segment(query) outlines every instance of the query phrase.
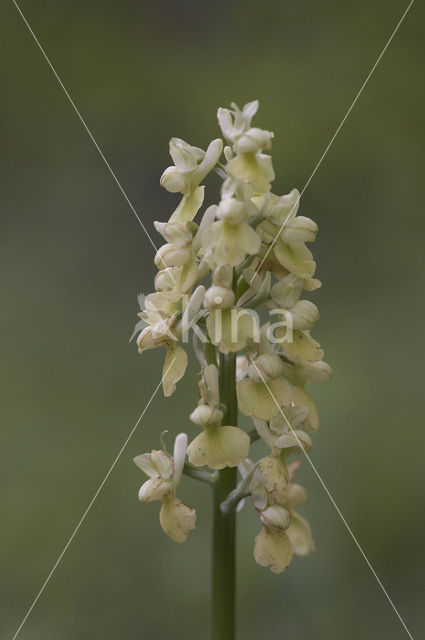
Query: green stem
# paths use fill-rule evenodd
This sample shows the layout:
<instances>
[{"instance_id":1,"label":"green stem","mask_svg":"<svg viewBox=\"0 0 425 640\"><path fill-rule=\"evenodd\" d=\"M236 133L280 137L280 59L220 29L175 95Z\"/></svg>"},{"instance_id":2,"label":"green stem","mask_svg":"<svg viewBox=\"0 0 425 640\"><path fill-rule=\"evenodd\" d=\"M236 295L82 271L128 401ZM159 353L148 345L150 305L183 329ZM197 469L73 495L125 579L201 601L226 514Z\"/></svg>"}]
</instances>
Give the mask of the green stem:
<instances>
[{"instance_id":1,"label":"green stem","mask_svg":"<svg viewBox=\"0 0 425 640\"><path fill-rule=\"evenodd\" d=\"M209 366L211 364L217 365L217 361L216 352L215 346L210 342L206 342L204 352L205 353L205 357Z\"/></svg>"},{"instance_id":2,"label":"green stem","mask_svg":"<svg viewBox=\"0 0 425 640\"><path fill-rule=\"evenodd\" d=\"M237 468L226 468L218 471L218 477L213 487L214 510L213 527L212 576L212 640L235 640L235 598L236 576L235 553L236 513L223 513L220 506L237 484ZM226 408L223 424L236 426L238 414L236 392L236 354L220 355L220 401Z\"/></svg>"},{"instance_id":3,"label":"green stem","mask_svg":"<svg viewBox=\"0 0 425 640\"><path fill-rule=\"evenodd\" d=\"M216 472L212 473L207 471L203 471L187 462L186 462L183 469L183 473L188 476L193 478L207 483L211 485L215 483L217 476Z\"/></svg>"},{"instance_id":4,"label":"green stem","mask_svg":"<svg viewBox=\"0 0 425 640\"><path fill-rule=\"evenodd\" d=\"M252 444L260 439L260 437L257 431L255 429L249 432L248 433L249 436L250 438Z\"/></svg>"}]
</instances>

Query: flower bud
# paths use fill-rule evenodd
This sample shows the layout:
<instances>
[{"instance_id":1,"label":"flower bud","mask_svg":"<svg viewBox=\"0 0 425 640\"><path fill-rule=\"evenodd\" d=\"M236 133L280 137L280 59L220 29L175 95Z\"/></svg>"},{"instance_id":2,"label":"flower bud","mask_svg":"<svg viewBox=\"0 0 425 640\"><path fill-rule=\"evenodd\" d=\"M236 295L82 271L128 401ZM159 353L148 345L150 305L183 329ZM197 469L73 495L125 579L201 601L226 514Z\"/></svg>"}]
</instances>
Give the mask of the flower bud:
<instances>
[{"instance_id":1,"label":"flower bud","mask_svg":"<svg viewBox=\"0 0 425 640\"><path fill-rule=\"evenodd\" d=\"M206 291L204 301L204 306L208 309L222 309L232 307L234 306L235 298L234 292L230 289L221 286L213 285Z\"/></svg>"},{"instance_id":2,"label":"flower bud","mask_svg":"<svg viewBox=\"0 0 425 640\"><path fill-rule=\"evenodd\" d=\"M268 381L272 379L277 378L282 374L283 366L281 359L277 355L271 354L263 354L258 357L255 360L248 368L248 374L251 379L258 381Z\"/></svg>"},{"instance_id":3,"label":"flower bud","mask_svg":"<svg viewBox=\"0 0 425 640\"><path fill-rule=\"evenodd\" d=\"M303 216L299 216L290 221L284 228L280 234L280 238L287 243L295 243L312 242L315 240L318 228L316 223L312 220Z\"/></svg>"},{"instance_id":4,"label":"flower bud","mask_svg":"<svg viewBox=\"0 0 425 640\"><path fill-rule=\"evenodd\" d=\"M292 323L293 329L310 329L319 321L319 312L315 304L307 300L299 300L290 311L292 318Z\"/></svg>"},{"instance_id":5,"label":"flower bud","mask_svg":"<svg viewBox=\"0 0 425 640\"><path fill-rule=\"evenodd\" d=\"M247 153L252 152L256 153L263 149L269 149L271 146L271 141L274 136L273 132L271 132L257 128L252 128L240 136L234 144L234 148L237 153Z\"/></svg>"},{"instance_id":6,"label":"flower bud","mask_svg":"<svg viewBox=\"0 0 425 640\"><path fill-rule=\"evenodd\" d=\"M176 337L173 332L173 328L175 324L175 317L171 317L160 321L150 326L145 327L139 335L137 339L137 344L139 353L145 350L151 349L164 344L175 341Z\"/></svg>"},{"instance_id":7,"label":"flower bud","mask_svg":"<svg viewBox=\"0 0 425 640\"><path fill-rule=\"evenodd\" d=\"M260 512L260 519L262 523L265 527L269 529L273 529L279 531L285 531L289 527L290 523L290 516L288 512L284 507L277 505L271 506Z\"/></svg>"},{"instance_id":8,"label":"flower bud","mask_svg":"<svg viewBox=\"0 0 425 640\"><path fill-rule=\"evenodd\" d=\"M291 274L290 274L272 286L271 291L271 296L274 302L279 306L283 308L290 308L294 307L297 301L298 301L303 289L303 280Z\"/></svg>"},{"instance_id":9,"label":"flower bud","mask_svg":"<svg viewBox=\"0 0 425 640\"><path fill-rule=\"evenodd\" d=\"M164 237L166 241L180 247L188 246L191 242L193 238L192 232L189 228L188 223L186 225L178 223L162 223L155 220L154 225L156 230Z\"/></svg>"},{"instance_id":10,"label":"flower bud","mask_svg":"<svg viewBox=\"0 0 425 640\"><path fill-rule=\"evenodd\" d=\"M154 279L155 289L158 291L164 291L171 290L174 288L176 280L176 270L172 268L166 268L159 271L156 275Z\"/></svg>"},{"instance_id":11,"label":"flower bud","mask_svg":"<svg viewBox=\"0 0 425 640\"><path fill-rule=\"evenodd\" d=\"M160 179L160 185L164 188L169 192L174 193L183 193L187 186L187 177L181 174L175 166L171 166L166 169L163 173Z\"/></svg>"},{"instance_id":12,"label":"flower bud","mask_svg":"<svg viewBox=\"0 0 425 640\"><path fill-rule=\"evenodd\" d=\"M224 287L229 288L232 286L233 276L233 268L227 265L222 265L224 266L219 266L213 269L212 276L212 280L214 284Z\"/></svg>"},{"instance_id":13,"label":"flower bud","mask_svg":"<svg viewBox=\"0 0 425 640\"><path fill-rule=\"evenodd\" d=\"M189 262L192 256L192 252L190 248L182 248L177 246L172 243L167 243L161 247L157 252L154 260L155 264L159 269L164 268L183 265L188 262Z\"/></svg>"},{"instance_id":14,"label":"flower bud","mask_svg":"<svg viewBox=\"0 0 425 640\"><path fill-rule=\"evenodd\" d=\"M195 409L190 415L190 420L197 425L202 426L209 424L220 424L223 418L223 412L220 410L210 405L206 404L199 404Z\"/></svg>"},{"instance_id":15,"label":"flower bud","mask_svg":"<svg viewBox=\"0 0 425 640\"><path fill-rule=\"evenodd\" d=\"M225 146L223 150L226 161L230 161L232 157L232 150L230 146Z\"/></svg>"}]
</instances>

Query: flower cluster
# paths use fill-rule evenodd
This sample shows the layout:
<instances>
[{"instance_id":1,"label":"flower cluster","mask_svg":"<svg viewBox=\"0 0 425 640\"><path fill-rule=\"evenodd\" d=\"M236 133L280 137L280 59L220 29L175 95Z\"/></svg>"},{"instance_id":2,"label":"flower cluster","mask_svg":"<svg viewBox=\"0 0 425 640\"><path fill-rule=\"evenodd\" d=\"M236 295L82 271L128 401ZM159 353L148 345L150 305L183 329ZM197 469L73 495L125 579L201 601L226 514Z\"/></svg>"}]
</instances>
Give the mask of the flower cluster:
<instances>
[{"instance_id":1,"label":"flower cluster","mask_svg":"<svg viewBox=\"0 0 425 640\"><path fill-rule=\"evenodd\" d=\"M159 499L162 503L160 521L165 532L175 541L182 542L195 524L195 512L175 497L175 490L183 469L210 467L212 483L219 469L237 466L242 477L243 495L250 494L262 526L255 541L254 556L259 564L279 573L287 566L294 554L305 555L314 549L310 526L294 509L307 501L306 491L292 481L298 463L288 461L289 456L309 453L312 445L310 434L318 429L319 421L315 403L305 388L308 384L331 378L331 369L323 360L323 351L310 332L320 317L315 303L302 298L303 291L313 291L322 285L314 276L316 265L307 244L315 240L318 226L309 218L297 215L300 196L296 189L281 197L270 192L275 175L271 156L265 152L271 148L273 133L250 125L258 109L258 100L244 106L218 110L218 122L225 140L213 140L205 151L174 137L169 144L174 165L164 171L160 184L172 193L181 193L182 199L168 222L156 222L155 226L166 242L156 254L155 292L147 296L139 316L146 325L137 338L139 352L160 346L166 349L163 377L164 395L172 395L187 366L187 333L190 327L195 329L193 343L201 367L199 383L200 399L189 420L201 429L187 448L184 433L177 436L174 458L164 451L156 451L136 457L135 461L150 478L142 487L139 497L142 502ZM237 359L235 379L223 383L236 385L238 411L252 420L256 430L250 434L228 420L229 410L219 392L223 389L220 364L228 357ZM206 209L195 222L204 200L203 180L211 170L222 179L220 202ZM270 454L255 463L250 457L251 442L262 439L270 450Z\"/></svg>"}]
</instances>

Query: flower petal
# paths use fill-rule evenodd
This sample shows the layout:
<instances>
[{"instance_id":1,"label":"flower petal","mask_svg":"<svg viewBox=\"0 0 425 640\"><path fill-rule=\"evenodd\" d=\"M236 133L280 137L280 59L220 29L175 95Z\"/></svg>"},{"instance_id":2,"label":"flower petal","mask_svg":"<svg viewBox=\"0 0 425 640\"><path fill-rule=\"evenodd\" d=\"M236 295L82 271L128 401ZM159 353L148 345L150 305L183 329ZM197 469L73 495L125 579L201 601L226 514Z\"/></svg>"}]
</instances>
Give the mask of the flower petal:
<instances>
[{"instance_id":1,"label":"flower petal","mask_svg":"<svg viewBox=\"0 0 425 640\"><path fill-rule=\"evenodd\" d=\"M268 498L268 504L284 504L286 497L286 491L288 483L288 472L284 461L278 456L267 456L259 461L259 469L263 477Z\"/></svg>"},{"instance_id":2,"label":"flower petal","mask_svg":"<svg viewBox=\"0 0 425 640\"><path fill-rule=\"evenodd\" d=\"M275 332L275 335L278 340L283 340L280 343L285 356L293 360L311 363L319 361L323 358L324 353L319 344L316 340L314 340L308 331L296 330L292 331L292 337L285 327L278 327Z\"/></svg>"},{"instance_id":3,"label":"flower petal","mask_svg":"<svg viewBox=\"0 0 425 640\"><path fill-rule=\"evenodd\" d=\"M257 563L265 567L269 566L272 572L277 573L281 573L291 562L293 554L292 546L289 538L286 532L279 531L271 529L262 528L261 532L257 536L255 540L254 552L254 556Z\"/></svg>"},{"instance_id":4,"label":"flower petal","mask_svg":"<svg viewBox=\"0 0 425 640\"><path fill-rule=\"evenodd\" d=\"M312 442L310 436L302 430L294 430L296 431L291 431L279 437L275 443L275 447L283 451L283 455L287 457L292 454L300 454L304 452L309 453L312 447Z\"/></svg>"},{"instance_id":5,"label":"flower petal","mask_svg":"<svg viewBox=\"0 0 425 640\"><path fill-rule=\"evenodd\" d=\"M299 387L293 387L291 390L291 395L292 401L298 406L302 406L307 407L311 410L303 426L306 431L317 431L319 427L319 418L317 408L313 400L307 392L303 388Z\"/></svg>"},{"instance_id":6,"label":"flower petal","mask_svg":"<svg viewBox=\"0 0 425 640\"><path fill-rule=\"evenodd\" d=\"M195 528L196 518L196 511L182 502L182 501L175 497L172 497L164 499L160 513L160 524L165 533L174 541L180 543L186 540L190 531Z\"/></svg>"},{"instance_id":7,"label":"flower petal","mask_svg":"<svg viewBox=\"0 0 425 640\"><path fill-rule=\"evenodd\" d=\"M240 464L244 458L248 456L250 445L250 439L247 433L237 427L231 426L209 426L192 441L187 450L190 463L199 466L207 465L214 469L221 469L227 467L234 467Z\"/></svg>"},{"instance_id":8,"label":"flower petal","mask_svg":"<svg viewBox=\"0 0 425 640\"><path fill-rule=\"evenodd\" d=\"M152 464L151 459L151 453L145 453L137 456L133 459L134 463L150 478L159 478L159 473Z\"/></svg>"},{"instance_id":9,"label":"flower petal","mask_svg":"<svg viewBox=\"0 0 425 640\"><path fill-rule=\"evenodd\" d=\"M170 493L171 490L170 483L165 481L161 478L151 478L144 483L140 489L138 496L140 501L144 503L150 502L156 500L163 500L166 495Z\"/></svg>"},{"instance_id":10,"label":"flower petal","mask_svg":"<svg viewBox=\"0 0 425 640\"><path fill-rule=\"evenodd\" d=\"M261 420L269 420L276 416L280 411L279 407L289 405L290 401L290 388L288 384L285 380L279 379L269 381L267 385L263 382L258 382L248 379L237 382L237 390L239 409L245 415L253 416Z\"/></svg>"},{"instance_id":11,"label":"flower petal","mask_svg":"<svg viewBox=\"0 0 425 640\"><path fill-rule=\"evenodd\" d=\"M186 433L181 433L177 435L175 440L173 452L174 467L173 482L173 486L176 487L180 481L184 466L187 448L188 441L188 437Z\"/></svg>"},{"instance_id":12,"label":"flower petal","mask_svg":"<svg viewBox=\"0 0 425 640\"><path fill-rule=\"evenodd\" d=\"M291 542L295 554L302 556L307 555L315 550L315 546L310 526L308 522L303 517L293 511L291 514L291 524L287 530L287 534Z\"/></svg>"},{"instance_id":13,"label":"flower petal","mask_svg":"<svg viewBox=\"0 0 425 640\"><path fill-rule=\"evenodd\" d=\"M195 189L193 193L188 196L184 196L176 209L171 216L169 220L170 223L176 223L184 224L189 221L193 220L193 219L203 203L204 197L204 192L205 188L203 186Z\"/></svg>"},{"instance_id":14,"label":"flower petal","mask_svg":"<svg viewBox=\"0 0 425 640\"><path fill-rule=\"evenodd\" d=\"M279 241L274 244L274 253L279 263L289 271L300 278L305 279L310 278L315 273L316 264L310 251L303 243L295 244L289 244Z\"/></svg>"},{"instance_id":15,"label":"flower petal","mask_svg":"<svg viewBox=\"0 0 425 640\"><path fill-rule=\"evenodd\" d=\"M162 381L164 396L168 397L172 395L176 388L176 384L183 376L187 367L188 359L186 352L181 346L167 348L167 353L163 368L163 377Z\"/></svg>"},{"instance_id":16,"label":"flower petal","mask_svg":"<svg viewBox=\"0 0 425 640\"><path fill-rule=\"evenodd\" d=\"M314 363L308 363L294 362L293 364L283 363L283 375L290 383L296 386L302 386L320 381L326 381L330 379L332 375L332 370L330 366L322 360Z\"/></svg>"},{"instance_id":17,"label":"flower petal","mask_svg":"<svg viewBox=\"0 0 425 640\"><path fill-rule=\"evenodd\" d=\"M237 224L232 224L226 220L222 219L215 222L208 226L203 233L202 238L202 248L207 262L213 266L222 266L226 265L237 266L244 260L247 254L256 254L259 250L261 245L261 241L254 229L244 222Z\"/></svg>"},{"instance_id":18,"label":"flower petal","mask_svg":"<svg viewBox=\"0 0 425 640\"><path fill-rule=\"evenodd\" d=\"M270 191L270 183L274 180L275 176L272 165L272 160L270 156L263 154L255 154L251 152L238 155L228 162L226 169L228 174L233 178L249 182L255 190L260 193L264 193Z\"/></svg>"},{"instance_id":19,"label":"flower petal","mask_svg":"<svg viewBox=\"0 0 425 640\"><path fill-rule=\"evenodd\" d=\"M222 152L223 146L223 141L219 138L212 141L209 145L206 151L203 159L191 177L192 183L198 185L214 167L219 159Z\"/></svg>"}]
</instances>

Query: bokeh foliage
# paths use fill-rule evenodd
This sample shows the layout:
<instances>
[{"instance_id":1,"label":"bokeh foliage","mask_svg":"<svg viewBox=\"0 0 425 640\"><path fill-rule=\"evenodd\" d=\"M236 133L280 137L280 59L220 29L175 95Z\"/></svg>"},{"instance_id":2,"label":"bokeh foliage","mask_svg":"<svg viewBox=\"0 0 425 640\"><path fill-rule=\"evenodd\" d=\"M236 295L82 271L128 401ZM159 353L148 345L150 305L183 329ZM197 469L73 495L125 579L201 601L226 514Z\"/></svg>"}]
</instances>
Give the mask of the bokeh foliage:
<instances>
[{"instance_id":1,"label":"bokeh foliage","mask_svg":"<svg viewBox=\"0 0 425 640\"><path fill-rule=\"evenodd\" d=\"M152 290L153 250L59 87L11 1L1 7L2 148L1 315L1 491L2 497L0 619L1 634L10 638L160 379L161 359L156 351L139 356L128 340L137 317L136 293ZM420 81L423 8L416 2L302 199L300 211L320 224L315 253L324 287L312 296L322 311L317 334L335 371L333 380L313 390L321 412L321 429L314 439L313 460L415 636L425 629L420 604L424 554L423 412L424 288L423 145L419 144L425 97ZM215 2L80 2L34 0L20 5L156 242L152 221L168 218L176 199L159 188L159 175L168 164L167 141L174 134L202 147L217 134L216 107L260 98L258 124L276 132L273 150L277 193L302 188L407 4L398 0L339 3L334 0ZM170 401L157 396L23 630L21 640L135 637L205 637L208 614L210 501L207 489L185 478L182 493L198 510L199 527L184 546L176 546L159 531L156 503L141 508L136 495L143 478L131 457L157 445L161 429L194 431L187 418L196 397L194 364ZM405 634L306 461L300 478L312 497L305 511L314 529L318 550L311 558L295 560L283 576L275 576L255 564L252 554L253 539L260 525L248 506L239 519L239 612L241 637L300 638L403 638Z\"/></svg>"}]
</instances>

